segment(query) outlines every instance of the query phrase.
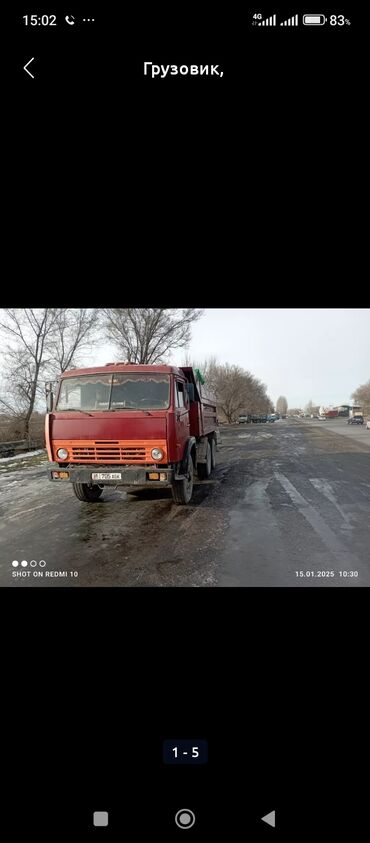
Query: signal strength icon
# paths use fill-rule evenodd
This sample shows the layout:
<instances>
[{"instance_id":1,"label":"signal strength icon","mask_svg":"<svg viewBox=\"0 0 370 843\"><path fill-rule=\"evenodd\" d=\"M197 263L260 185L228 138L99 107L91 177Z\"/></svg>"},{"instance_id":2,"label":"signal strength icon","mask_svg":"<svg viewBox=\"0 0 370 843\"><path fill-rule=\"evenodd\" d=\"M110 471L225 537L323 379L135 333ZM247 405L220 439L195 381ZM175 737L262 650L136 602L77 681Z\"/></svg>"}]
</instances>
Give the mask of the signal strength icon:
<instances>
[{"instance_id":1,"label":"signal strength icon","mask_svg":"<svg viewBox=\"0 0 370 843\"><path fill-rule=\"evenodd\" d=\"M263 20L258 23L258 26L276 26L276 14L275 14L271 16L270 17Z\"/></svg>"},{"instance_id":2,"label":"signal strength icon","mask_svg":"<svg viewBox=\"0 0 370 843\"><path fill-rule=\"evenodd\" d=\"M296 14L296 15L280 23L280 26L298 26L298 14Z\"/></svg>"}]
</instances>

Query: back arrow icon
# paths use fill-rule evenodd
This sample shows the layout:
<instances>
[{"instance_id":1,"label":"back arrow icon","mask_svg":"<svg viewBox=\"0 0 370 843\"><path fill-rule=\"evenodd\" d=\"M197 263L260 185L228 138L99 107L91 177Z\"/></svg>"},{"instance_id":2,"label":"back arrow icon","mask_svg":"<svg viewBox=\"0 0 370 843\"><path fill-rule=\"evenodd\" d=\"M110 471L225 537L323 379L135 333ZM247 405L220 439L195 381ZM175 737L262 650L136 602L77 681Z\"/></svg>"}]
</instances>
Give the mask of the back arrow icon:
<instances>
[{"instance_id":1,"label":"back arrow icon","mask_svg":"<svg viewBox=\"0 0 370 843\"><path fill-rule=\"evenodd\" d=\"M276 822L276 813L277 812L273 811L268 814L262 817L261 820L273 827L275 828Z\"/></svg>"},{"instance_id":2,"label":"back arrow icon","mask_svg":"<svg viewBox=\"0 0 370 843\"><path fill-rule=\"evenodd\" d=\"M30 78L35 78L33 74L27 69L29 64L34 60L34 57L33 57L24 65L23 69L32 77Z\"/></svg>"}]
</instances>

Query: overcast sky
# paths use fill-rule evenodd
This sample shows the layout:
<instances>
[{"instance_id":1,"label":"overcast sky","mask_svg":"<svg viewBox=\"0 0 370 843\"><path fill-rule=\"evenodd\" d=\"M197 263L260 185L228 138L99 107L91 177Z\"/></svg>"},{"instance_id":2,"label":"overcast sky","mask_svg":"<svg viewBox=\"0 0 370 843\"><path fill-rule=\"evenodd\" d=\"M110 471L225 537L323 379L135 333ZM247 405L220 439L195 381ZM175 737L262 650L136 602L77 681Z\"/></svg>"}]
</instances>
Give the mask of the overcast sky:
<instances>
[{"instance_id":1,"label":"overcast sky","mask_svg":"<svg viewBox=\"0 0 370 843\"><path fill-rule=\"evenodd\" d=\"M249 371L266 385L268 394L275 404L279 395L285 395L290 407L304 407L311 398L314 403L327 406L350 402L351 393L370 378L370 309L217 309L204 310L204 315L193 327L189 352L192 358L201 361L210 356L216 356L219 363L237 364ZM119 358L114 349L108 346L102 346L92 359L90 365L100 365ZM171 363L180 364L184 357L183 352L174 352L171 357Z\"/></svg>"}]
</instances>

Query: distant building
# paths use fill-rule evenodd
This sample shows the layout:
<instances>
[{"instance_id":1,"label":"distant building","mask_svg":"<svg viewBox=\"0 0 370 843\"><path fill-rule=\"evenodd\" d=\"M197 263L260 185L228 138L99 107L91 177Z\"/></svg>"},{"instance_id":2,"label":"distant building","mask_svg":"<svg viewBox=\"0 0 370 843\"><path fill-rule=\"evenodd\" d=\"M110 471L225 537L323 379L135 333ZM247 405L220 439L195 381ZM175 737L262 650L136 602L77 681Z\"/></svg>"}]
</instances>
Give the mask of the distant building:
<instances>
[{"instance_id":1,"label":"distant building","mask_svg":"<svg viewBox=\"0 0 370 843\"><path fill-rule=\"evenodd\" d=\"M348 417L351 407L352 406L344 404L335 408L338 412L338 416L343 417Z\"/></svg>"},{"instance_id":2,"label":"distant building","mask_svg":"<svg viewBox=\"0 0 370 843\"><path fill-rule=\"evenodd\" d=\"M326 408L322 406L319 411L320 415L328 415L331 417L339 416L337 417L345 417L347 418L362 409L360 405L353 405L343 404L334 407L332 406Z\"/></svg>"}]
</instances>

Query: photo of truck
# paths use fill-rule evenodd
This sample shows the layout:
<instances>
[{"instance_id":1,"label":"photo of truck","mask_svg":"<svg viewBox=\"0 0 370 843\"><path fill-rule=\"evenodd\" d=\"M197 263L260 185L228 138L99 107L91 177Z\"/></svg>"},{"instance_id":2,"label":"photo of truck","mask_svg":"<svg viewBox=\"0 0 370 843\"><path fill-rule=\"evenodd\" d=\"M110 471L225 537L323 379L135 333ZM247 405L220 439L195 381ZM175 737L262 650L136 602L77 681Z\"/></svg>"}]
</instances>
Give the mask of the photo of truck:
<instances>
[{"instance_id":1,"label":"photo of truck","mask_svg":"<svg viewBox=\"0 0 370 843\"><path fill-rule=\"evenodd\" d=\"M47 386L47 412L45 424L45 435L48 458L48 477L53 482L70 482L78 500L89 503L97 502L106 486L133 488L144 487L160 488L171 487L175 504L188 504L192 497L195 472L199 480L207 480L215 466L218 430L216 400L207 390L192 367L112 363L102 367L75 369L62 373L54 398L51 382Z\"/></svg>"}]
</instances>

